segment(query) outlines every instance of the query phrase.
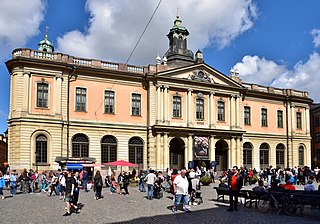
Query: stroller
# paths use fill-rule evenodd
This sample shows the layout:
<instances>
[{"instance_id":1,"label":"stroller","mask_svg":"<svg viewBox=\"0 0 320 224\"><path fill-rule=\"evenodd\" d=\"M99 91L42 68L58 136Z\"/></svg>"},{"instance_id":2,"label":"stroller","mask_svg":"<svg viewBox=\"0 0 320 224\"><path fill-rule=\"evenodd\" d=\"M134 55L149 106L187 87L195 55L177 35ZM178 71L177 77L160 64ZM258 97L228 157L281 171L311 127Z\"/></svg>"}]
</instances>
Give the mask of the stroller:
<instances>
[{"instance_id":1,"label":"stroller","mask_svg":"<svg viewBox=\"0 0 320 224\"><path fill-rule=\"evenodd\" d=\"M159 182L157 180L154 185L154 189L153 196L154 198L161 199L163 197L163 193L162 188Z\"/></svg>"},{"instance_id":2,"label":"stroller","mask_svg":"<svg viewBox=\"0 0 320 224\"><path fill-rule=\"evenodd\" d=\"M200 187L201 189L200 184L200 182L198 178L195 178L191 180L192 188L192 190L190 196L189 205L201 205L199 204L203 203L203 200L201 194Z\"/></svg>"}]
</instances>

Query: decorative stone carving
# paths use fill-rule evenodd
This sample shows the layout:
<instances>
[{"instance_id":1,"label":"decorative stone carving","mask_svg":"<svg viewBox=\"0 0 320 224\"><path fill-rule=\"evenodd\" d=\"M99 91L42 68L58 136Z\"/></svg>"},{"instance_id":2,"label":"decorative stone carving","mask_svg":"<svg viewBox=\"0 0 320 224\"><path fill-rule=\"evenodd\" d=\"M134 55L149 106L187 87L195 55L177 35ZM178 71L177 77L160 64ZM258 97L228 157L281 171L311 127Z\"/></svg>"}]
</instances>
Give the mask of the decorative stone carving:
<instances>
[{"instance_id":1,"label":"decorative stone carving","mask_svg":"<svg viewBox=\"0 0 320 224\"><path fill-rule=\"evenodd\" d=\"M189 75L189 78L192 80L204 82L207 82L212 83L212 80L207 73L201 70L198 71L194 71L193 74Z\"/></svg>"}]
</instances>

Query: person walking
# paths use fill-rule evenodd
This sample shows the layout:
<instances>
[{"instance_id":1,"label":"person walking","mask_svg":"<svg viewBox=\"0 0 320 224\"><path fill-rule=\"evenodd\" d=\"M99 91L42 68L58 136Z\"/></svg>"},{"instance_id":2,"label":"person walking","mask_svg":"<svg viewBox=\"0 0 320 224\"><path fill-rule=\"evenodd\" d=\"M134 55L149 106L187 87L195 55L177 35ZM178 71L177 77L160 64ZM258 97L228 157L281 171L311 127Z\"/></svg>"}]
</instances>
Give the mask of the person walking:
<instances>
[{"instance_id":1,"label":"person walking","mask_svg":"<svg viewBox=\"0 0 320 224\"><path fill-rule=\"evenodd\" d=\"M156 175L154 174L154 170L150 170L150 171L146 177L145 178L146 182L147 181L148 190L147 197L148 200L152 200L153 199L154 185L156 179Z\"/></svg>"},{"instance_id":2,"label":"person walking","mask_svg":"<svg viewBox=\"0 0 320 224\"><path fill-rule=\"evenodd\" d=\"M235 166L234 166L232 171L230 181L229 179L230 197L230 205L229 209L226 210L229 211L238 211L237 207L238 199L239 194L243 184L243 178L239 172L238 173L238 168Z\"/></svg>"},{"instance_id":3,"label":"person walking","mask_svg":"<svg viewBox=\"0 0 320 224\"><path fill-rule=\"evenodd\" d=\"M66 212L63 216L70 216L71 214L71 205L73 198L73 194L75 187L75 180L70 171L67 171L66 186L66 195L65 199L66 201L66 207L67 211Z\"/></svg>"},{"instance_id":4,"label":"person walking","mask_svg":"<svg viewBox=\"0 0 320 224\"><path fill-rule=\"evenodd\" d=\"M10 176L10 194L11 196L16 195L17 187L17 180L16 176L14 172L12 172Z\"/></svg>"},{"instance_id":5,"label":"person walking","mask_svg":"<svg viewBox=\"0 0 320 224\"><path fill-rule=\"evenodd\" d=\"M94 180L95 197L96 200L98 200L102 198L101 194L102 190L103 182L102 177L99 170L98 170L95 175Z\"/></svg>"},{"instance_id":6,"label":"person walking","mask_svg":"<svg viewBox=\"0 0 320 224\"><path fill-rule=\"evenodd\" d=\"M144 172L145 171L140 170L139 179L139 186L138 190L141 192L146 192L145 187L145 185L144 180L146 176Z\"/></svg>"},{"instance_id":7,"label":"person walking","mask_svg":"<svg viewBox=\"0 0 320 224\"><path fill-rule=\"evenodd\" d=\"M84 190L84 192L88 192L87 186L88 180L88 173L85 169L83 172L82 181L82 186Z\"/></svg>"},{"instance_id":8,"label":"person walking","mask_svg":"<svg viewBox=\"0 0 320 224\"><path fill-rule=\"evenodd\" d=\"M75 172L73 176L75 180L75 184L73 194L73 199L71 205L75 208L76 214L79 214L78 199L79 201L79 185L81 184L79 174L79 172Z\"/></svg>"},{"instance_id":9,"label":"person walking","mask_svg":"<svg viewBox=\"0 0 320 224\"><path fill-rule=\"evenodd\" d=\"M124 170L123 178L123 182L124 194L129 195L128 187L129 183L129 176L127 172L125 171Z\"/></svg>"},{"instance_id":10,"label":"person walking","mask_svg":"<svg viewBox=\"0 0 320 224\"><path fill-rule=\"evenodd\" d=\"M181 169L180 174L177 176L176 177L173 182L173 191L175 199L174 204L174 205L172 208L172 212L176 212L179 205L181 201L182 198L183 200L183 210L187 212L191 211L190 210L189 205L188 207L189 199L188 194L189 182L186 176L187 171L185 170L187 169Z\"/></svg>"},{"instance_id":11,"label":"person walking","mask_svg":"<svg viewBox=\"0 0 320 224\"><path fill-rule=\"evenodd\" d=\"M3 192L3 190L6 186L5 180L3 176L3 174L0 170L0 195L1 199L5 199Z\"/></svg>"}]
</instances>

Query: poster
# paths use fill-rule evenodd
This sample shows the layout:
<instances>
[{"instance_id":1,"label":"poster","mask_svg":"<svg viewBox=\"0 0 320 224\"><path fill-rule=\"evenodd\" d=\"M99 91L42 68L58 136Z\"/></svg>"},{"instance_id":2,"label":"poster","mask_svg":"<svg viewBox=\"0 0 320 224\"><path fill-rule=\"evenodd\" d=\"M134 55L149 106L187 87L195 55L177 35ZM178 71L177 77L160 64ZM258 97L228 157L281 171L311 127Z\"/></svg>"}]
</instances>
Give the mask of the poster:
<instances>
[{"instance_id":1,"label":"poster","mask_svg":"<svg viewBox=\"0 0 320 224\"><path fill-rule=\"evenodd\" d=\"M203 137L195 136L194 139L194 153L195 159L209 159L208 150L209 152L209 142L208 137Z\"/></svg>"}]
</instances>

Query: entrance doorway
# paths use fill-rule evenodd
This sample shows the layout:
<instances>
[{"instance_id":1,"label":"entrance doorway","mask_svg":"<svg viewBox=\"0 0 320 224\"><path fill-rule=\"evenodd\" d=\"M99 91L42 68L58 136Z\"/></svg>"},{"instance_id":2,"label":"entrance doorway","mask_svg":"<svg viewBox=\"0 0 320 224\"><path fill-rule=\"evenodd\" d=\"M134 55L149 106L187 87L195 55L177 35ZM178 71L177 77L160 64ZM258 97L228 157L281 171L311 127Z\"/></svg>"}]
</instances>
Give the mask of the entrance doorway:
<instances>
[{"instance_id":1,"label":"entrance doorway","mask_svg":"<svg viewBox=\"0 0 320 224\"><path fill-rule=\"evenodd\" d=\"M185 167L184 158L185 145L183 141L179 138L173 138L170 142L170 168L175 169L180 169L184 167Z\"/></svg>"},{"instance_id":2,"label":"entrance doorway","mask_svg":"<svg viewBox=\"0 0 320 224\"><path fill-rule=\"evenodd\" d=\"M226 171L228 167L228 146L227 142L223 140L219 140L215 145L215 155L216 167L216 171Z\"/></svg>"}]
</instances>

